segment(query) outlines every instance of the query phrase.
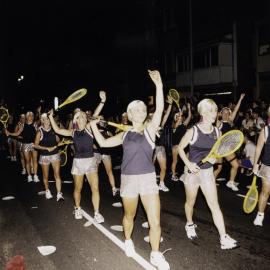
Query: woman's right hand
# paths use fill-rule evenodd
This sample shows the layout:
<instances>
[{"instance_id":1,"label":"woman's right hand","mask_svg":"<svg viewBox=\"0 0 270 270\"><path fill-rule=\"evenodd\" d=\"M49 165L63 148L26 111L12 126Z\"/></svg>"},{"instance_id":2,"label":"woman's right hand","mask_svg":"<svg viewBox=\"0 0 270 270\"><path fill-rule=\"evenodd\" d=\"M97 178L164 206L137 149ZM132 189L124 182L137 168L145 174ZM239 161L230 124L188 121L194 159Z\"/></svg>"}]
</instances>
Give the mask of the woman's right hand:
<instances>
[{"instance_id":1,"label":"woman's right hand","mask_svg":"<svg viewBox=\"0 0 270 270\"><path fill-rule=\"evenodd\" d=\"M48 147L47 150L49 152L51 152L57 148L57 146L52 146L54 147Z\"/></svg>"},{"instance_id":2,"label":"woman's right hand","mask_svg":"<svg viewBox=\"0 0 270 270\"><path fill-rule=\"evenodd\" d=\"M193 162L189 162L189 163L185 165L188 167L190 173L195 174L199 172L200 168L197 164Z\"/></svg>"},{"instance_id":3,"label":"woman's right hand","mask_svg":"<svg viewBox=\"0 0 270 270\"><path fill-rule=\"evenodd\" d=\"M54 110L52 108L49 112L48 110L48 114L47 112L48 117L53 116L53 114Z\"/></svg>"},{"instance_id":4,"label":"woman's right hand","mask_svg":"<svg viewBox=\"0 0 270 270\"><path fill-rule=\"evenodd\" d=\"M9 137L10 134L8 130L5 128L4 131L6 136Z\"/></svg>"},{"instance_id":5,"label":"woman's right hand","mask_svg":"<svg viewBox=\"0 0 270 270\"><path fill-rule=\"evenodd\" d=\"M254 170L252 170L255 175L257 175L259 170L259 164L254 164L253 169Z\"/></svg>"}]
</instances>

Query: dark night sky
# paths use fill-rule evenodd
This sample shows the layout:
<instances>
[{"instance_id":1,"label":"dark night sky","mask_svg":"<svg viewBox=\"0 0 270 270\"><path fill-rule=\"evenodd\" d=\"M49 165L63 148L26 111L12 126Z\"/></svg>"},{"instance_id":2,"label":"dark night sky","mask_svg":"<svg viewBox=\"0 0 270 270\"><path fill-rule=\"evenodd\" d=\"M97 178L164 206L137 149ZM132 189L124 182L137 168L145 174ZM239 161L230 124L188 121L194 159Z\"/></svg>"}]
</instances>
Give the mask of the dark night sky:
<instances>
[{"instance_id":1,"label":"dark night sky","mask_svg":"<svg viewBox=\"0 0 270 270\"><path fill-rule=\"evenodd\" d=\"M3 46L5 93L10 95L19 89L23 89L23 93L18 97L25 99L26 93L33 97L50 96L61 93L65 95L74 89L81 87L98 90L102 88L109 89L121 84L126 76L131 76L131 83L135 85L136 76L147 76L142 58L142 37L146 12L144 8L144 3L149 0L140 0L126 1L122 0L112 1L66 1L62 0L46 1L31 1L6 1L3 9L4 41ZM209 30L209 35L214 30L228 27L234 18L243 20L248 18L252 20L258 17L263 9L262 5L255 6L244 1L236 1L228 0L223 2L210 0L204 1L193 1L193 12L195 37L199 39L200 30L196 31L202 25ZM187 0L183 1L175 1L179 10L177 14L178 20L182 22L182 33L188 33L188 19ZM22 73L26 78L20 86L16 80Z\"/></svg>"}]
</instances>

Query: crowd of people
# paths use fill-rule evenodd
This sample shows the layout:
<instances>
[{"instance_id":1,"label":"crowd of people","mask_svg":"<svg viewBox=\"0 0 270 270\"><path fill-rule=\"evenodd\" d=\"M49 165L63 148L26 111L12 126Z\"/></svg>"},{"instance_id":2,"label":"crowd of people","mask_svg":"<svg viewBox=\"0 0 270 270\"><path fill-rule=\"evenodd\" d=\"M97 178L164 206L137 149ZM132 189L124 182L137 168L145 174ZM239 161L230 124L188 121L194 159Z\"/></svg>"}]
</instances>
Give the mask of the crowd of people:
<instances>
[{"instance_id":1,"label":"crowd of people","mask_svg":"<svg viewBox=\"0 0 270 270\"><path fill-rule=\"evenodd\" d=\"M0 137L0 150L6 149L11 162L16 162L20 159L22 175L26 175L26 182L39 182L38 163L41 167L46 199L52 199L53 195L49 187L49 169L52 165L57 192L56 201L65 200L61 188L61 172L59 146L62 138L70 138L73 143L70 147L70 158L73 158L71 171L74 181L74 219L82 219L81 203L81 192L85 176L91 188L95 222L102 223L105 219L99 210L100 198L98 168L102 160L114 196L121 196L124 209L123 223L125 242L125 252L128 257L134 257L135 249L132 239L132 234L138 203L140 198L146 213L150 229L149 235L151 248L150 262L159 269L170 269L169 264L159 249L161 235L160 218L160 204L159 191L170 192L165 181L183 181L186 195L185 212L187 221L185 228L188 238L193 240L198 237L196 231L197 226L193 221L193 207L200 187L211 212L214 223L219 233L221 249L232 249L238 246L238 242L227 234L223 217L218 201L216 181L220 181L225 161L231 166L226 186L233 191L238 191L237 175L243 173L249 176L254 172L262 177L262 188L259 199L258 212L253 225L263 226L264 213L270 193L270 141L269 134L270 110L265 102L258 101L248 104L245 100L245 94L241 94L237 103L217 104L211 99L197 100L193 98L180 99L180 110L174 104L173 100L169 95L164 99L162 79L158 71L147 71L156 88L155 105L146 105L143 101L135 100L129 103L126 112L121 112L121 126L130 125L130 129L127 131L109 126L101 112L106 103L106 92L100 91L100 101L93 113L89 110L84 111L78 108L63 121L50 109L38 107L35 115L31 110L17 115L11 113L6 128L2 127ZM238 152L219 160L211 160L198 167L199 162L207 155L218 138L231 129L241 129L245 136L244 145ZM120 188L116 187L116 183L112 167L116 162L121 162L121 181ZM116 157L113 148L122 145L122 150ZM106 118L113 122L113 115ZM1 101L3 107L9 107ZM159 181L156 173L159 172Z\"/></svg>"}]
</instances>

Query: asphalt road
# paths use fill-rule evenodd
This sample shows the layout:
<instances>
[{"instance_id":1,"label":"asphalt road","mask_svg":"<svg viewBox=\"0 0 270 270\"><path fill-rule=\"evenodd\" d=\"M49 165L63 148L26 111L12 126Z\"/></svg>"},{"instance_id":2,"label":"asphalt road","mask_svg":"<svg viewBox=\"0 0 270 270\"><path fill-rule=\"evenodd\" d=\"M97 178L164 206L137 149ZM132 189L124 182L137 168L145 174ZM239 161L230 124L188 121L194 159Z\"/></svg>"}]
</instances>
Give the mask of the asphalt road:
<instances>
[{"instance_id":1,"label":"asphalt road","mask_svg":"<svg viewBox=\"0 0 270 270\"><path fill-rule=\"evenodd\" d=\"M72 183L63 183L63 190L65 201L57 203L55 199L55 190L54 183L50 183L54 199L47 200L37 193L44 190L42 183L27 183L26 178L20 175L20 167L18 163L7 160L2 156L0 160L1 167L0 176L0 198L7 196L15 196L14 200L4 201L0 199L0 269L4 269L7 261L16 254L24 256L27 270L63 270L75 270L104 269L131 270L144 269L139 263L132 259L126 257L121 247L124 239L122 232L114 231L109 227L113 225L121 225L123 211L122 208L116 208L111 205L122 200L118 197L112 197L108 180L101 167L100 174L101 206L100 210L106 221L101 225L101 230L105 230L105 234L93 225L87 226L87 219L75 220L73 214ZM234 250L224 251L220 249L218 233L213 223L210 212L202 195L198 196L194 212L194 222L198 225L197 232L199 238L193 241L187 239L184 227L186 222L184 211L184 204L185 196L182 182L173 182L168 179L167 184L170 189L168 193L160 192L162 209L161 216L162 236L164 240L161 244L161 251L170 249L165 255L173 270L180 269L229 269L270 269L270 213L268 208L265 214L264 227L255 227L252 222L256 214L255 212L249 215L244 214L242 210L243 198L235 194L243 194L247 192L246 186L252 179L239 174L240 192L233 192L226 187L224 182L220 182L218 187L219 199L226 223L227 232L240 243L240 247ZM139 259L149 261L150 245L144 241L144 237L148 235L148 230L141 226L146 219L141 205L137 213L133 239ZM82 207L86 213L93 217L93 211L91 203L91 192L86 182L82 194ZM50 245L57 247L52 255L42 256L36 247ZM72 181L68 166L62 173L62 181ZM119 184L119 171L115 171L116 180ZM113 237L114 243L108 236Z\"/></svg>"}]
</instances>

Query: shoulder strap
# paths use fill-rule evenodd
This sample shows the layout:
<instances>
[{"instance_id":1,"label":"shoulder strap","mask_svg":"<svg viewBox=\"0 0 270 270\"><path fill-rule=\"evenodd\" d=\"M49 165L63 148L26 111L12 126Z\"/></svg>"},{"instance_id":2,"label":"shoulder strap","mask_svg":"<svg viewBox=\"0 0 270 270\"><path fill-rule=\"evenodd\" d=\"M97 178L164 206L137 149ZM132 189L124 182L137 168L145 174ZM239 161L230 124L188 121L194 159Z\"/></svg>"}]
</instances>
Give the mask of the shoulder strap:
<instances>
[{"instance_id":1,"label":"shoulder strap","mask_svg":"<svg viewBox=\"0 0 270 270\"><path fill-rule=\"evenodd\" d=\"M91 131L92 130L90 130L87 128L85 128L85 130L89 136L90 135L93 139L93 135Z\"/></svg>"},{"instance_id":2,"label":"shoulder strap","mask_svg":"<svg viewBox=\"0 0 270 270\"><path fill-rule=\"evenodd\" d=\"M198 137L198 128L195 124L192 128L193 129L193 133L190 143L191 145L194 144Z\"/></svg>"},{"instance_id":3,"label":"shoulder strap","mask_svg":"<svg viewBox=\"0 0 270 270\"><path fill-rule=\"evenodd\" d=\"M144 130L145 139L146 138L148 142L154 150L155 147L155 143L151 137L146 127Z\"/></svg>"},{"instance_id":4,"label":"shoulder strap","mask_svg":"<svg viewBox=\"0 0 270 270\"><path fill-rule=\"evenodd\" d=\"M127 135L130 130L129 130L125 132L124 132L122 136L122 141L124 141L124 139L125 139Z\"/></svg>"},{"instance_id":5,"label":"shoulder strap","mask_svg":"<svg viewBox=\"0 0 270 270\"><path fill-rule=\"evenodd\" d=\"M221 131L216 127L214 127L216 134L217 138L219 138L221 134Z\"/></svg>"},{"instance_id":6,"label":"shoulder strap","mask_svg":"<svg viewBox=\"0 0 270 270\"><path fill-rule=\"evenodd\" d=\"M40 133L40 142L43 138L43 131L41 127L39 127L38 130Z\"/></svg>"},{"instance_id":7,"label":"shoulder strap","mask_svg":"<svg viewBox=\"0 0 270 270\"><path fill-rule=\"evenodd\" d=\"M265 126L264 131L264 135L265 143L266 143L269 133L269 126Z\"/></svg>"}]
</instances>

